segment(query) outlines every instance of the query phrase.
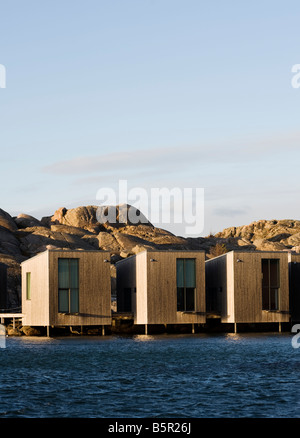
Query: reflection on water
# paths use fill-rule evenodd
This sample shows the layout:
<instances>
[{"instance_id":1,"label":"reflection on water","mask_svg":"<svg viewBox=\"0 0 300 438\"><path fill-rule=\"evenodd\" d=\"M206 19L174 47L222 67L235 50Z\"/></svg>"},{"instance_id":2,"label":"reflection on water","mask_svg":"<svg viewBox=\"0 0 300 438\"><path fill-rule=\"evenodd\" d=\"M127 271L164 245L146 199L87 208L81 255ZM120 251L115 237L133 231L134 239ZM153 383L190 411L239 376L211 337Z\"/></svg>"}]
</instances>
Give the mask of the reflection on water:
<instances>
[{"instance_id":1,"label":"reflection on water","mask_svg":"<svg viewBox=\"0 0 300 438\"><path fill-rule=\"evenodd\" d=\"M226 340L235 341L241 341L243 340L243 336L241 334L233 333L227 333L225 338Z\"/></svg>"},{"instance_id":2,"label":"reflection on water","mask_svg":"<svg viewBox=\"0 0 300 438\"><path fill-rule=\"evenodd\" d=\"M159 335L111 336L53 338L25 337L7 339L7 349L0 349L0 392L1 396L0 416L5 417L151 417L196 417L299 417L300 350L292 349L291 338L288 334L229 334L216 335L199 334L193 335Z\"/></svg>"},{"instance_id":3,"label":"reflection on water","mask_svg":"<svg viewBox=\"0 0 300 438\"><path fill-rule=\"evenodd\" d=\"M134 341L139 342L144 342L153 341L155 340L155 336L151 335L135 335L133 338Z\"/></svg>"}]
</instances>

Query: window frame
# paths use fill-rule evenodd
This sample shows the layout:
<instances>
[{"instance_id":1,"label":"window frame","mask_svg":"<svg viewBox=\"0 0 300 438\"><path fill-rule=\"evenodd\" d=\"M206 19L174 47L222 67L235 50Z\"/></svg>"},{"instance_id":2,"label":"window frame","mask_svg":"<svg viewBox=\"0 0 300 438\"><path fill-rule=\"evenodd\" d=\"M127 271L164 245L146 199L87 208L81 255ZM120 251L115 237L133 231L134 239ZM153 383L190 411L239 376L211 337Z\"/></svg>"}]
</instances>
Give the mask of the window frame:
<instances>
[{"instance_id":1,"label":"window frame","mask_svg":"<svg viewBox=\"0 0 300 438\"><path fill-rule=\"evenodd\" d=\"M177 312L185 312L185 313L189 312L194 313L196 310L196 283L197 285L196 279L197 275L196 274L196 258L180 257L182 258L176 258L176 280L177 304L176 302L177 308ZM187 286L186 263L187 259L189 261L193 261L194 270L193 275L194 275L193 282L194 286ZM179 281L178 274L178 268L179 262L183 262L183 285L178 286ZM189 294L191 289L193 289L193 309L188 309L187 303ZM182 307L180 301L184 303ZM180 297L181 294L181 299Z\"/></svg>"},{"instance_id":2,"label":"window frame","mask_svg":"<svg viewBox=\"0 0 300 438\"><path fill-rule=\"evenodd\" d=\"M262 295L261 293L262 301L262 311L273 311L275 312L280 310L280 286L281 282L280 267L280 259L276 258L262 258L261 261L261 281ZM271 262L276 261L276 267L277 271L276 272L277 276L276 281L276 285L272 285L271 270ZM267 262L267 285L264 281L264 275L263 264ZM265 294L267 289L268 291L267 300ZM274 301L275 305L273 307L272 303ZM267 307L265 304L267 301Z\"/></svg>"},{"instance_id":3,"label":"window frame","mask_svg":"<svg viewBox=\"0 0 300 438\"><path fill-rule=\"evenodd\" d=\"M31 299L31 272L26 272L26 300L30 301Z\"/></svg>"},{"instance_id":4,"label":"window frame","mask_svg":"<svg viewBox=\"0 0 300 438\"><path fill-rule=\"evenodd\" d=\"M57 264L58 270L58 314L67 314L74 315L79 314L80 303L79 294L79 267L80 263L79 262L80 258L73 258L60 257L58 260L58 266ZM63 287L60 287L59 265L61 260L68 261L68 285L63 285ZM72 287L71 272L71 261L77 261L77 280L76 278L77 287ZM61 308L60 306L61 302L60 298L63 293L67 293L67 310ZM75 307L75 311L72 310L74 306L74 299L73 297L75 291L76 298Z\"/></svg>"}]
</instances>

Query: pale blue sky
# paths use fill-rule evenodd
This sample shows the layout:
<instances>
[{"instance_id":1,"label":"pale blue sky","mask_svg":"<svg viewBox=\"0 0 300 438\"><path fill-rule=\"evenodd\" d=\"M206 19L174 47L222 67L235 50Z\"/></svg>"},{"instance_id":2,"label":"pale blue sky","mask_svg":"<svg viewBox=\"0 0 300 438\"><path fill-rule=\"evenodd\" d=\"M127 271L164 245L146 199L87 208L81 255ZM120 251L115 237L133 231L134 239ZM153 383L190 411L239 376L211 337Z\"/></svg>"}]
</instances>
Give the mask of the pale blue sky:
<instances>
[{"instance_id":1,"label":"pale blue sky","mask_svg":"<svg viewBox=\"0 0 300 438\"><path fill-rule=\"evenodd\" d=\"M202 235L261 219L300 218L299 191L300 126L300 90L291 87L292 65L300 63L299 32L300 5L298 1L245 1L147 0L27 1L15 0L1 5L0 28L0 64L6 65L7 89L0 89L1 198L0 207L13 215L23 212L39 217L52 214L58 207L97 204L96 193L102 186L116 188L121 177L132 187L200 187L205 189L205 228ZM183 235L183 230L165 225L167 229Z\"/></svg>"}]
</instances>

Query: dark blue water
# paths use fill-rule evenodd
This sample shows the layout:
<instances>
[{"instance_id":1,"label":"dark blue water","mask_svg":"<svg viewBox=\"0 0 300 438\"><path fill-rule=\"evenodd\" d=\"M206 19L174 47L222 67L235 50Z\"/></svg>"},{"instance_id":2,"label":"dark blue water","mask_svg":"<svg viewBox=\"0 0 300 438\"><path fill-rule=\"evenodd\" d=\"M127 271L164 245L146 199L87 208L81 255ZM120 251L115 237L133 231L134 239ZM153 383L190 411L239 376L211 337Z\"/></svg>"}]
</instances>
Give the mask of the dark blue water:
<instances>
[{"instance_id":1,"label":"dark blue water","mask_svg":"<svg viewBox=\"0 0 300 438\"><path fill-rule=\"evenodd\" d=\"M292 347L290 334L196 335L169 336L97 337L59 338L55 339L39 338L6 338L6 348L0 349L0 417L54 417L59 418L70 417L99 418L152 417L171 418L262 417L266 418L279 417L300 417L300 350Z\"/></svg>"}]
</instances>

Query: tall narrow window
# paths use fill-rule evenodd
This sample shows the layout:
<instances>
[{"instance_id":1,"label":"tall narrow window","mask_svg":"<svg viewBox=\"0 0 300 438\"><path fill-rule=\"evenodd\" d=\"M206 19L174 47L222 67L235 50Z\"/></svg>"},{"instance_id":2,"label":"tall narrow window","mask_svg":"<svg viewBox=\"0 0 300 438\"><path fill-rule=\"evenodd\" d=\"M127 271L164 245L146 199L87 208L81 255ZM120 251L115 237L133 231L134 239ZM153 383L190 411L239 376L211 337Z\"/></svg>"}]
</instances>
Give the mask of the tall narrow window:
<instances>
[{"instance_id":1,"label":"tall narrow window","mask_svg":"<svg viewBox=\"0 0 300 438\"><path fill-rule=\"evenodd\" d=\"M27 300L31 300L31 272L27 272L26 275L26 298Z\"/></svg>"},{"instance_id":2,"label":"tall narrow window","mask_svg":"<svg viewBox=\"0 0 300 438\"><path fill-rule=\"evenodd\" d=\"M195 290L196 286L195 263L195 259L190 259L187 258L183 259L177 259L177 311L195 311Z\"/></svg>"},{"instance_id":3,"label":"tall narrow window","mask_svg":"<svg viewBox=\"0 0 300 438\"><path fill-rule=\"evenodd\" d=\"M280 284L279 259L262 259L262 310L279 310L279 292Z\"/></svg>"},{"instance_id":4,"label":"tall narrow window","mask_svg":"<svg viewBox=\"0 0 300 438\"><path fill-rule=\"evenodd\" d=\"M72 259L62 258L58 260L58 311L61 313L79 313L79 259Z\"/></svg>"}]
</instances>

